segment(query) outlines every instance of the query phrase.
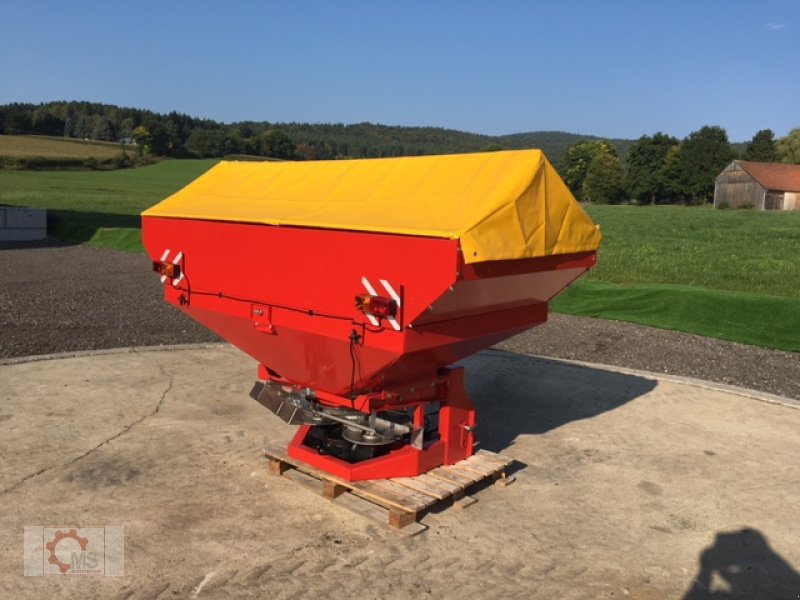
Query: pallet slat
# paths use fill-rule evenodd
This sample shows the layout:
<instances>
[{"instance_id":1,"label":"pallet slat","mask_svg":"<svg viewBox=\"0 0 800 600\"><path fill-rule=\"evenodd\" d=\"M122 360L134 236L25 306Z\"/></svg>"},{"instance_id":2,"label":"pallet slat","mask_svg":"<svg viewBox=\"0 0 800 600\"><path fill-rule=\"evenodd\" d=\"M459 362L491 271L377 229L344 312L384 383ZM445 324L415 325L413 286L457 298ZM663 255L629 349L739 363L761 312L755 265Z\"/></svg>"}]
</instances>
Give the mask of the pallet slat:
<instances>
[{"instance_id":1,"label":"pallet slat","mask_svg":"<svg viewBox=\"0 0 800 600\"><path fill-rule=\"evenodd\" d=\"M476 457L472 456L458 464L462 467L479 473L485 477L491 477L499 471L502 470L498 466L489 464L479 460L471 460Z\"/></svg>"},{"instance_id":2,"label":"pallet slat","mask_svg":"<svg viewBox=\"0 0 800 600\"><path fill-rule=\"evenodd\" d=\"M350 482L349 486L353 492L366 498L406 512L414 512L424 509L425 505L411 497L382 487L373 482L369 481Z\"/></svg>"},{"instance_id":3,"label":"pallet slat","mask_svg":"<svg viewBox=\"0 0 800 600\"><path fill-rule=\"evenodd\" d=\"M362 498L350 493L346 493L337 497L333 503L371 520L381 525L386 526L390 521L389 510ZM412 536L416 535L425 531L427 527L415 521L406 525L398 530L405 535Z\"/></svg>"},{"instance_id":4,"label":"pallet slat","mask_svg":"<svg viewBox=\"0 0 800 600\"><path fill-rule=\"evenodd\" d=\"M508 457L482 450L454 465L439 467L419 476L349 482L287 456L286 449L275 444L264 447L264 454L270 462L269 468L273 474L286 477L337 504L361 515L389 526L408 535L414 535L428 528L416 521L421 513L441 501L452 500L455 508L465 508L476 500L465 495L467 488L483 480L496 478L513 460ZM514 476L505 479L510 483Z\"/></svg>"},{"instance_id":5,"label":"pallet slat","mask_svg":"<svg viewBox=\"0 0 800 600\"><path fill-rule=\"evenodd\" d=\"M390 480L409 488L423 493L433 497L439 500L443 500L453 493L454 489L449 491L441 486L433 485L425 481L421 480L421 476L416 476L418 477L398 478Z\"/></svg>"},{"instance_id":6,"label":"pallet slat","mask_svg":"<svg viewBox=\"0 0 800 600\"><path fill-rule=\"evenodd\" d=\"M296 469L291 469L283 471L283 476L318 494L322 495L324 487L324 482L314 477Z\"/></svg>"},{"instance_id":7,"label":"pallet slat","mask_svg":"<svg viewBox=\"0 0 800 600\"><path fill-rule=\"evenodd\" d=\"M476 460L469 462L470 468L484 468L490 471L492 477L504 476L507 468L514 462L512 461L507 464L503 464L490 462L478 457L470 457Z\"/></svg>"},{"instance_id":8,"label":"pallet slat","mask_svg":"<svg viewBox=\"0 0 800 600\"><path fill-rule=\"evenodd\" d=\"M413 478L429 484L432 486L445 490L448 495L453 494L464 488L460 485L448 480L444 480L433 476L429 473L426 473Z\"/></svg>"},{"instance_id":9,"label":"pallet slat","mask_svg":"<svg viewBox=\"0 0 800 600\"><path fill-rule=\"evenodd\" d=\"M471 477L452 471L446 470L446 467L441 467L427 472L433 477L456 484L463 488L472 484L474 481Z\"/></svg>"},{"instance_id":10,"label":"pallet slat","mask_svg":"<svg viewBox=\"0 0 800 600\"><path fill-rule=\"evenodd\" d=\"M486 478L486 476L473 470L464 467L463 463L458 463L454 465L442 467L445 471L451 474L456 474L467 479L471 482L467 485L470 485Z\"/></svg>"},{"instance_id":11,"label":"pallet slat","mask_svg":"<svg viewBox=\"0 0 800 600\"><path fill-rule=\"evenodd\" d=\"M495 462L504 466L509 466L514 460L510 458L496 453L491 452L487 450L482 449L477 451L474 455L482 458L486 460Z\"/></svg>"},{"instance_id":12,"label":"pallet slat","mask_svg":"<svg viewBox=\"0 0 800 600\"><path fill-rule=\"evenodd\" d=\"M405 495L423 505L423 508L430 506L436 502L438 498L402 485L389 479L385 479L383 480L374 480L373 483L378 486L402 495Z\"/></svg>"},{"instance_id":13,"label":"pallet slat","mask_svg":"<svg viewBox=\"0 0 800 600\"><path fill-rule=\"evenodd\" d=\"M474 454L466 460L476 463L490 467L496 469L504 469L514 461L498 460L494 458L489 457L482 454Z\"/></svg>"}]
</instances>

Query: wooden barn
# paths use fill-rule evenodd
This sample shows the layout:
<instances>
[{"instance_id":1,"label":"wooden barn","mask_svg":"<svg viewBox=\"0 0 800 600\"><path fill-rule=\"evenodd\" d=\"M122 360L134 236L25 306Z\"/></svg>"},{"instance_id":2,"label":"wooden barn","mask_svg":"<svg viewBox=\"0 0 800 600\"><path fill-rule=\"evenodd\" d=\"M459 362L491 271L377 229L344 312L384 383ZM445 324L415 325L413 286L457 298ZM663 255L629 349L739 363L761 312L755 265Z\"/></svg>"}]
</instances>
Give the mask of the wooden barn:
<instances>
[{"instance_id":1,"label":"wooden barn","mask_svg":"<svg viewBox=\"0 0 800 600\"><path fill-rule=\"evenodd\" d=\"M737 208L748 207L764 210L779 210L800 211L800 165L793 165L778 163L765 163L734 160L715 178L714 208Z\"/></svg>"}]
</instances>

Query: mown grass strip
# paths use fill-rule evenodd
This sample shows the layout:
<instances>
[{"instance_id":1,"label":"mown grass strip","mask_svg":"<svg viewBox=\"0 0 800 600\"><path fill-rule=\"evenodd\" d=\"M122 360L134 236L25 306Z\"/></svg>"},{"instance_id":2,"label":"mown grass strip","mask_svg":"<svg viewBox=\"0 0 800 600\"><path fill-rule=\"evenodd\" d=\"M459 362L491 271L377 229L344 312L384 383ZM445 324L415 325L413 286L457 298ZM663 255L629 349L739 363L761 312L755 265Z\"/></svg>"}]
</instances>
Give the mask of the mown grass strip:
<instances>
[{"instance_id":1,"label":"mown grass strip","mask_svg":"<svg viewBox=\"0 0 800 600\"><path fill-rule=\"evenodd\" d=\"M586 277L591 281L620 284L668 284L800 298L800 213L749 210L727 211L701 207L662 206L648 207L624 206L587 206L586 211L601 228L604 238L598 254L598 266Z\"/></svg>"},{"instance_id":2,"label":"mown grass strip","mask_svg":"<svg viewBox=\"0 0 800 600\"><path fill-rule=\"evenodd\" d=\"M554 312L624 321L667 329L687 332L714 338L791 351L800 351L800 300L796 299L733 291L715 290L687 286L660 284L641 284L619 285L587 281L579 281L558 297L550 306Z\"/></svg>"},{"instance_id":3,"label":"mown grass strip","mask_svg":"<svg viewBox=\"0 0 800 600\"><path fill-rule=\"evenodd\" d=\"M95 227L71 223L63 223L51 220L48 226L49 234L57 239L74 244L82 244L125 252L144 253L144 249L141 239L141 230L137 228L117 228Z\"/></svg>"}]
</instances>

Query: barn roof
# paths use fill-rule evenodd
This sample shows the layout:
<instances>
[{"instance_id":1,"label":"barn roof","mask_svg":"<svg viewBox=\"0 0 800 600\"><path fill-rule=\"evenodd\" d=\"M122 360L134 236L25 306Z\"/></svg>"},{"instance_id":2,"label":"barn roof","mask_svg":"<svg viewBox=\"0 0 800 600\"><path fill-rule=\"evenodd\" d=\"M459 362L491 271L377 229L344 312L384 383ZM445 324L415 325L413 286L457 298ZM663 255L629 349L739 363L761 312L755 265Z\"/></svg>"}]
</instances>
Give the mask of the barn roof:
<instances>
[{"instance_id":1,"label":"barn roof","mask_svg":"<svg viewBox=\"0 0 800 600\"><path fill-rule=\"evenodd\" d=\"M754 162L737 160L736 163L766 189L780 191L800 192L800 165L794 165L779 163L774 163Z\"/></svg>"}]
</instances>

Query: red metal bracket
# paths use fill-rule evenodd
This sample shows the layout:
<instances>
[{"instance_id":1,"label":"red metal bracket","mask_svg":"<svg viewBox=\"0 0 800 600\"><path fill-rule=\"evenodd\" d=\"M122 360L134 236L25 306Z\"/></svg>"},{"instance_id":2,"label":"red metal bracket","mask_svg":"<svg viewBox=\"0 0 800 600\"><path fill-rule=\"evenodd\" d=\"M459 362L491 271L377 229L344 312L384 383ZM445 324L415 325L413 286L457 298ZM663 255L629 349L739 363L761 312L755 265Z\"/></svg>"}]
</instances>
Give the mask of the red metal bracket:
<instances>
[{"instance_id":1,"label":"red metal bracket","mask_svg":"<svg viewBox=\"0 0 800 600\"><path fill-rule=\"evenodd\" d=\"M251 316L254 328L258 331L269 334L275 334L275 330L272 321L272 306L268 305L252 304L251 307Z\"/></svg>"}]
</instances>

